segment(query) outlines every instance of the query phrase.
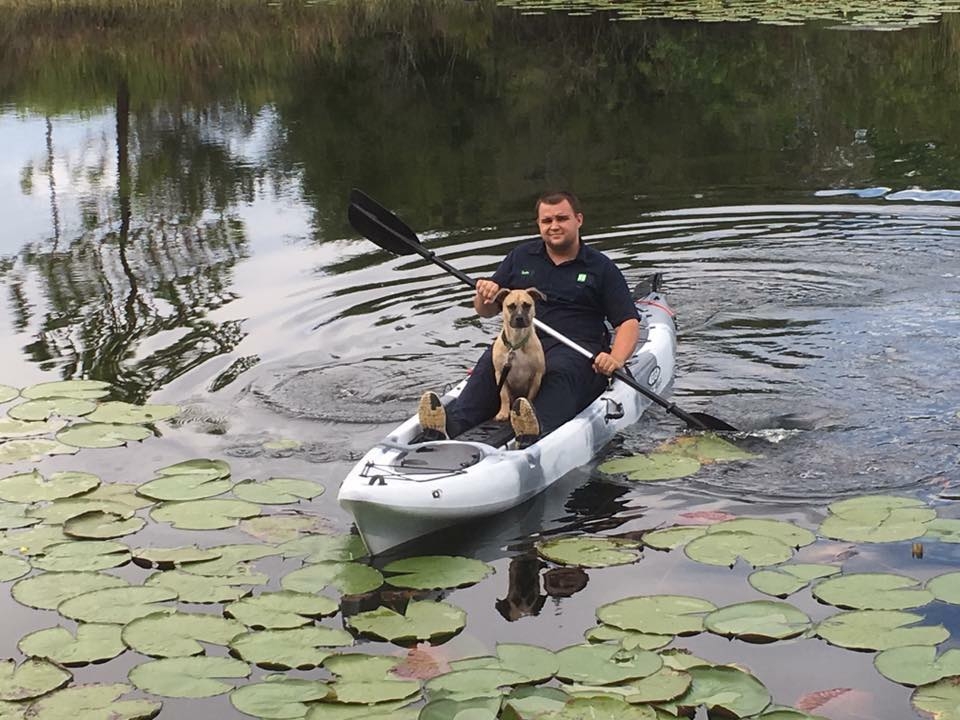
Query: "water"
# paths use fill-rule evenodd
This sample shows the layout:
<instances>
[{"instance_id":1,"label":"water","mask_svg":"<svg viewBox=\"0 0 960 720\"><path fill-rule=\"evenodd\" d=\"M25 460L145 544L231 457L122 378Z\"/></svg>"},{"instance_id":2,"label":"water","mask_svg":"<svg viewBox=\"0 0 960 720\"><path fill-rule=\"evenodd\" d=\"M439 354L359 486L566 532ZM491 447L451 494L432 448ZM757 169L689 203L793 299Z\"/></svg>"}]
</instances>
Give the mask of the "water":
<instances>
[{"instance_id":1,"label":"water","mask_svg":"<svg viewBox=\"0 0 960 720\"><path fill-rule=\"evenodd\" d=\"M692 479L639 487L583 467L526 506L443 537L443 549L490 562L498 573L478 586L442 594L470 614L468 629L444 648L452 657L489 651L493 639L559 647L579 641L599 605L633 593L706 593L717 605L753 598L745 567L714 569L650 549L635 566L552 575L532 550L535 538L575 532L632 533L676 522L683 511L710 510L784 518L815 529L829 500L880 491L924 497L946 517L957 513L939 490L959 480L960 353L960 177L955 164L956 15L894 33L845 32L814 25L788 28L742 23L612 23L604 17L529 16L470 3L417 5L429 22L410 26L408 11L385 3L382 16L353 15L347 3L271 16L252 6L218 23L194 50L137 63L154 46L180 47L199 15L178 26L124 9L114 21L142 34L110 39L130 60L115 60L93 41L97 10L70 19L21 13L8 27L33 39L15 60L26 73L0 75L0 285L0 383L19 386L71 376L112 381L123 400L180 403L186 414L144 445L48 459L43 469L91 469L109 481L145 482L153 469L190 457L225 457L237 477L304 476L324 484L326 493L303 508L345 532L351 520L334 502L338 481L370 445L411 412L421 391L457 382L497 328L472 316L469 288L418 257L391 257L354 233L344 219L348 189L359 186L399 213L431 248L470 276L488 275L511 246L533 233L532 200L544 186L571 185L584 199L587 239L615 259L630 280L661 270L678 319L680 345L674 399L684 410L713 413L745 431L733 441L760 456L749 463L707 465ZM857 688L829 717L909 718L909 692L878 677L869 659L809 638L759 648L703 634L683 644L706 658L747 662L783 704L820 688ZM924 560L911 560L909 543L875 547L821 542L796 557L819 562L853 551L844 569L892 568L922 579L957 566L949 545L931 544ZM597 459L648 450L686 430L681 422L655 408ZM248 542L240 530L185 536L153 523L134 543ZM9 602L4 654L15 658L19 630L57 621ZM105 666L78 670L77 679L121 679L138 658L130 652ZM241 717L221 699L166 706L221 717ZM816 618L829 612L801 592L790 600ZM265 561L272 587L296 562ZM47 41L70 25L63 56ZM231 31L246 38L249 54L230 44Z\"/></svg>"}]
</instances>

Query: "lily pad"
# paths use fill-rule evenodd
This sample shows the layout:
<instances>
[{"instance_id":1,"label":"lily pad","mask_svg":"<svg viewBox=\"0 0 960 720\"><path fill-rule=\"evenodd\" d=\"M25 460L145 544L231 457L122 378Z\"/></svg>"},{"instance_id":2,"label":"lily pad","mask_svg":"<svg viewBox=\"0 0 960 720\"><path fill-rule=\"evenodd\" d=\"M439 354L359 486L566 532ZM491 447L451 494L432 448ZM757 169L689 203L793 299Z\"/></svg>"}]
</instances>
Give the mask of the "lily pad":
<instances>
[{"instance_id":1,"label":"lily pad","mask_svg":"<svg viewBox=\"0 0 960 720\"><path fill-rule=\"evenodd\" d=\"M703 464L708 464L716 462L728 462L755 459L757 455L743 451L735 445L713 433L702 433L702 434L678 436L673 440L660 446L657 451L675 453L693 458Z\"/></svg>"},{"instance_id":2,"label":"lily pad","mask_svg":"<svg viewBox=\"0 0 960 720\"><path fill-rule=\"evenodd\" d=\"M470 669L456 670L433 678L425 683L424 688L428 701L432 702L442 699L462 701L480 698L501 698L504 688L522 684L527 680L525 675L511 671L497 668L472 668Z\"/></svg>"},{"instance_id":3,"label":"lily pad","mask_svg":"<svg viewBox=\"0 0 960 720\"><path fill-rule=\"evenodd\" d=\"M671 550L681 546L692 540L705 534L708 528L702 526L693 526L679 525L643 533L642 540L643 544L652 548L660 550Z\"/></svg>"},{"instance_id":4,"label":"lily pad","mask_svg":"<svg viewBox=\"0 0 960 720\"><path fill-rule=\"evenodd\" d=\"M65 421L58 419L53 419L48 421L32 422L0 417L0 439L13 438L26 438L37 437L56 432L61 429L66 425Z\"/></svg>"},{"instance_id":5,"label":"lily pad","mask_svg":"<svg viewBox=\"0 0 960 720\"><path fill-rule=\"evenodd\" d=\"M455 670L478 668L503 670L526 677L526 683L542 683L552 678L560 670L560 659L557 654L547 649L532 645L512 643L498 643L496 656L472 658L451 662L450 667Z\"/></svg>"},{"instance_id":6,"label":"lily pad","mask_svg":"<svg viewBox=\"0 0 960 720\"><path fill-rule=\"evenodd\" d=\"M304 720L426 720L420 716L421 710L417 708L409 708L411 700L405 700L391 703L363 704L347 704L324 702L310 703L310 708Z\"/></svg>"},{"instance_id":7,"label":"lily pad","mask_svg":"<svg viewBox=\"0 0 960 720\"><path fill-rule=\"evenodd\" d=\"M139 617L122 628L122 641L129 648L152 657L183 657L203 654L204 649L202 642L225 647L236 637L248 630L242 623L215 615L178 612L170 613L162 612Z\"/></svg>"},{"instance_id":8,"label":"lily pad","mask_svg":"<svg viewBox=\"0 0 960 720\"><path fill-rule=\"evenodd\" d=\"M578 536L561 538L538 543L537 550L542 557L558 564L597 568L633 563L643 556L638 542L624 539L601 537Z\"/></svg>"},{"instance_id":9,"label":"lily pad","mask_svg":"<svg viewBox=\"0 0 960 720\"><path fill-rule=\"evenodd\" d=\"M29 607L54 611L65 600L96 590L130 586L125 579L110 574L93 572L51 572L37 575L20 580L12 586L11 593L16 601Z\"/></svg>"},{"instance_id":10,"label":"lily pad","mask_svg":"<svg viewBox=\"0 0 960 720\"><path fill-rule=\"evenodd\" d=\"M584 717L593 720L657 720L657 713L655 709L648 706L627 704L623 699L611 697L596 697L580 698L576 697L569 700L562 709L551 711L537 716L537 720L579 720Z\"/></svg>"},{"instance_id":11,"label":"lily pad","mask_svg":"<svg viewBox=\"0 0 960 720\"><path fill-rule=\"evenodd\" d=\"M215 479L228 477L231 473L229 464L225 460L204 458L196 458L167 466L155 471L157 475L163 476L174 475L186 475L195 474Z\"/></svg>"},{"instance_id":12,"label":"lily pad","mask_svg":"<svg viewBox=\"0 0 960 720\"><path fill-rule=\"evenodd\" d=\"M308 532L323 530L326 523L323 519L313 516L294 514L271 514L244 520L240 523L240 529L244 532L261 541L273 544L278 544L293 540Z\"/></svg>"},{"instance_id":13,"label":"lily pad","mask_svg":"<svg viewBox=\"0 0 960 720\"><path fill-rule=\"evenodd\" d=\"M436 589L465 587L477 583L494 572L493 567L480 561L464 557L435 555L415 557L394 561L385 566L383 570L390 585L397 587L429 590Z\"/></svg>"},{"instance_id":14,"label":"lily pad","mask_svg":"<svg viewBox=\"0 0 960 720\"><path fill-rule=\"evenodd\" d=\"M387 680L355 681L339 680L330 684L331 699L341 703L379 703L404 700L412 698L420 693L420 682L408 680L385 679Z\"/></svg>"},{"instance_id":15,"label":"lily pad","mask_svg":"<svg viewBox=\"0 0 960 720\"><path fill-rule=\"evenodd\" d=\"M709 532L688 542L685 548L685 553L690 559L706 564L733 567L737 560L741 558L753 567L765 566L778 564L790 559L794 553L792 547L773 537L738 531L739 532Z\"/></svg>"},{"instance_id":16,"label":"lily pad","mask_svg":"<svg viewBox=\"0 0 960 720\"><path fill-rule=\"evenodd\" d=\"M832 565L795 563L781 566L774 569L758 570L749 576L748 581L755 589L766 594L778 597L786 597L807 586L811 580L835 575L841 572L841 568Z\"/></svg>"},{"instance_id":17,"label":"lily pad","mask_svg":"<svg viewBox=\"0 0 960 720\"><path fill-rule=\"evenodd\" d=\"M357 535L342 535L308 534L282 544L278 548L285 558L303 558L305 563L316 563L330 561L349 561L356 560L366 557L368 553L361 538Z\"/></svg>"},{"instance_id":18,"label":"lily pad","mask_svg":"<svg viewBox=\"0 0 960 720\"><path fill-rule=\"evenodd\" d=\"M950 518L936 518L926 524L926 531L923 537L934 539L940 542L955 544L960 543L960 519Z\"/></svg>"},{"instance_id":19,"label":"lily pad","mask_svg":"<svg viewBox=\"0 0 960 720\"><path fill-rule=\"evenodd\" d=\"M933 593L936 599L953 604L960 604L960 572L951 572L939 575L929 579L926 584L926 588Z\"/></svg>"},{"instance_id":20,"label":"lily pad","mask_svg":"<svg viewBox=\"0 0 960 720\"><path fill-rule=\"evenodd\" d=\"M706 616L704 623L706 629L716 634L728 637L733 637L750 642L770 642L799 636L811 627L811 620L805 613L785 602L761 600L734 604L719 609Z\"/></svg>"},{"instance_id":21,"label":"lily pad","mask_svg":"<svg viewBox=\"0 0 960 720\"><path fill-rule=\"evenodd\" d=\"M383 577L377 569L358 563L345 563L325 562L305 566L286 575L280 580L282 589L305 593L318 593L328 586L335 587L341 594L357 594L369 592L378 588L383 584Z\"/></svg>"},{"instance_id":22,"label":"lily pad","mask_svg":"<svg viewBox=\"0 0 960 720\"><path fill-rule=\"evenodd\" d=\"M21 393L25 398L32 399L61 397L94 400L104 397L109 394L111 388L110 384L102 381L82 379L78 380L56 381L37 384L24 389Z\"/></svg>"},{"instance_id":23,"label":"lily pad","mask_svg":"<svg viewBox=\"0 0 960 720\"><path fill-rule=\"evenodd\" d=\"M72 678L72 673L46 660L28 659L18 666L15 660L7 659L0 661L0 700L9 701L20 701L39 697L65 686Z\"/></svg>"},{"instance_id":24,"label":"lily pad","mask_svg":"<svg viewBox=\"0 0 960 720\"><path fill-rule=\"evenodd\" d=\"M232 639L230 646L232 653L249 662L265 668L285 670L294 668L304 670L319 666L334 652L328 648L351 646L354 641L352 635L344 630L318 626L310 626L291 629L247 632Z\"/></svg>"},{"instance_id":25,"label":"lily pad","mask_svg":"<svg viewBox=\"0 0 960 720\"><path fill-rule=\"evenodd\" d=\"M449 720L453 718L464 718L478 720L489 720L497 717L501 706L501 697L481 697L462 700L443 698L430 701L421 710L417 720ZM505 715L502 717L525 718L529 715L519 714L523 711L522 699L519 711L514 709L514 715ZM537 706L538 711L542 711L544 707L542 703ZM322 716L314 720L321 720ZM562 701L558 704L562 706Z\"/></svg>"},{"instance_id":26,"label":"lily pad","mask_svg":"<svg viewBox=\"0 0 960 720\"><path fill-rule=\"evenodd\" d=\"M214 549L190 546L174 548L159 548L151 547L133 549L132 554L133 562L141 567L149 568L172 569L184 563L194 563L208 560L212 560L222 557L220 553Z\"/></svg>"},{"instance_id":27,"label":"lily pad","mask_svg":"<svg viewBox=\"0 0 960 720\"><path fill-rule=\"evenodd\" d=\"M281 629L298 627L309 624L315 618L335 615L339 609L338 603L326 597L288 591L261 593L256 597L245 598L231 603L224 608L225 615L236 619L252 629Z\"/></svg>"},{"instance_id":28,"label":"lily pad","mask_svg":"<svg viewBox=\"0 0 960 720\"><path fill-rule=\"evenodd\" d=\"M29 573L32 569L29 563L22 559L10 556L0 555L0 582L5 582L17 579Z\"/></svg>"},{"instance_id":29,"label":"lily pad","mask_svg":"<svg viewBox=\"0 0 960 720\"><path fill-rule=\"evenodd\" d=\"M590 642L605 642L616 641L624 650L634 650L638 649L653 650L666 646L675 639L673 635L660 635L644 633L630 630L626 630L602 624L586 630L584 638Z\"/></svg>"},{"instance_id":30,"label":"lily pad","mask_svg":"<svg viewBox=\"0 0 960 720\"><path fill-rule=\"evenodd\" d=\"M40 518L48 525L54 525L63 524L72 518L82 514L94 511L100 511L113 514L125 519L134 516L134 510L123 503L101 498L91 498L87 495L77 497L63 498L44 505L31 507L27 512L28 515Z\"/></svg>"},{"instance_id":31,"label":"lily pad","mask_svg":"<svg viewBox=\"0 0 960 720\"><path fill-rule=\"evenodd\" d=\"M5 403L18 397L19 397L20 393L19 389L6 385L0 384L0 403Z\"/></svg>"},{"instance_id":32,"label":"lily pad","mask_svg":"<svg viewBox=\"0 0 960 720\"><path fill-rule=\"evenodd\" d=\"M407 606L405 614L401 614L387 607L380 607L373 610L359 613L346 618L347 625L358 633L402 645L411 644L418 641L429 641L434 644L454 636L462 630L466 622L466 613L461 609L443 602L411 601Z\"/></svg>"},{"instance_id":33,"label":"lily pad","mask_svg":"<svg viewBox=\"0 0 960 720\"><path fill-rule=\"evenodd\" d=\"M22 638L18 644L20 651L26 655L46 659L65 666L76 666L107 661L123 653L126 649L120 637L122 626L113 624L82 623L77 626L76 636L65 628L59 626L30 633Z\"/></svg>"},{"instance_id":34,"label":"lily pad","mask_svg":"<svg viewBox=\"0 0 960 720\"><path fill-rule=\"evenodd\" d=\"M960 686L955 677L948 677L931 684L920 686L913 693L911 697L911 704L922 714L940 720L956 720L958 713L957 709L960 705Z\"/></svg>"},{"instance_id":35,"label":"lily pad","mask_svg":"<svg viewBox=\"0 0 960 720\"><path fill-rule=\"evenodd\" d=\"M111 512L119 512L118 506L125 507L130 511L135 511L149 507L154 504L152 500L141 497L136 494L136 485L125 483L112 482L106 484L102 484L93 490L81 496L56 502L79 501L98 501L104 504L99 508Z\"/></svg>"},{"instance_id":36,"label":"lily pad","mask_svg":"<svg viewBox=\"0 0 960 720\"><path fill-rule=\"evenodd\" d=\"M207 549L219 553L219 558L196 562L184 563L180 568L185 572L198 575L222 576L227 575L240 575L249 574L249 561L280 554L278 549L257 544L243 543L239 544L214 546Z\"/></svg>"},{"instance_id":37,"label":"lily pad","mask_svg":"<svg viewBox=\"0 0 960 720\"><path fill-rule=\"evenodd\" d=\"M0 503L0 530L16 529L31 526L41 522L41 519L26 515L28 506L12 504Z\"/></svg>"},{"instance_id":38,"label":"lily pad","mask_svg":"<svg viewBox=\"0 0 960 720\"><path fill-rule=\"evenodd\" d=\"M77 447L65 444L56 440L40 439L27 439L25 440L11 440L0 444L0 464L6 464L26 461L39 462L47 456L69 454L74 454L78 451Z\"/></svg>"},{"instance_id":39,"label":"lily pad","mask_svg":"<svg viewBox=\"0 0 960 720\"><path fill-rule=\"evenodd\" d=\"M566 686L565 691L576 697L604 695L620 697L631 704L666 702L676 699L685 693L691 685L692 679L689 673L664 666L655 673L643 678L633 680L626 684L607 686L586 686L578 685Z\"/></svg>"},{"instance_id":40,"label":"lily pad","mask_svg":"<svg viewBox=\"0 0 960 720\"><path fill-rule=\"evenodd\" d=\"M20 529L15 532L0 533L0 552L16 552L21 555L28 556L41 554L52 545L70 542L72 539L62 533L62 528L55 526L40 525L26 529ZM0 504L0 520L4 518L3 510L12 506ZM33 520L40 520L37 518L29 518Z\"/></svg>"},{"instance_id":41,"label":"lily pad","mask_svg":"<svg viewBox=\"0 0 960 720\"><path fill-rule=\"evenodd\" d=\"M816 627L816 634L831 644L845 648L861 650L884 650L912 645L936 645L949 638L949 632L941 625L916 625L925 619L920 615L903 611L879 610L857 610L839 613L824 620Z\"/></svg>"},{"instance_id":42,"label":"lily pad","mask_svg":"<svg viewBox=\"0 0 960 720\"><path fill-rule=\"evenodd\" d=\"M224 678L233 679L249 677L250 667L244 662L232 658L200 656L181 658L167 658L151 661L135 667L129 673L129 680L140 689L153 694L169 697L186 698L199 698L216 696L231 691L234 686L221 680Z\"/></svg>"},{"instance_id":43,"label":"lily pad","mask_svg":"<svg viewBox=\"0 0 960 720\"><path fill-rule=\"evenodd\" d=\"M659 635L691 635L703 631L703 618L706 614L716 610L716 606L708 601L693 597L672 595L635 596L601 606L596 613L599 621L618 628Z\"/></svg>"},{"instance_id":44,"label":"lily pad","mask_svg":"<svg viewBox=\"0 0 960 720\"><path fill-rule=\"evenodd\" d=\"M741 669L729 666L696 666L687 670L693 680L688 692L673 702L680 707L695 707L704 704L709 711L715 708L724 710L736 717L746 717L758 714L770 704L770 694L759 680Z\"/></svg>"},{"instance_id":45,"label":"lily pad","mask_svg":"<svg viewBox=\"0 0 960 720\"><path fill-rule=\"evenodd\" d=\"M63 523L63 532L68 536L85 539L110 539L120 537L138 532L146 525L146 521L136 516L127 518L121 515L100 510L94 510L71 517Z\"/></svg>"},{"instance_id":46,"label":"lily pad","mask_svg":"<svg viewBox=\"0 0 960 720\"><path fill-rule=\"evenodd\" d=\"M174 608L160 604L177 599L177 593L166 588L133 586L90 591L65 600L57 607L57 611L65 617L84 622L126 625L135 619L159 612L173 612Z\"/></svg>"},{"instance_id":47,"label":"lily pad","mask_svg":"<svg viewBox=\"0 0 960 720\"><path fill-rule=\"evenodd\" d=\"M701 463L694 458L667 453L652 453L648 455L638 455L626 458L619 458L604 463L598 466L599 471L609 474L626 474L629 479L645 482L651 482L675 479L696 474L700 469Z\"/></svg>"},{"instance_id":48,"label":"lily pad","mask_svg":"<svg viewBox=\"0 0 960 720\"><path fill-rule=\"evenodd\" d=\"M808 530L786 521L761 518L737 518L710 525L707 530L708 533L724 533L728 532L747 533L773 538L792 548L797 548L812 544L816 539L816 535Z\"/></svg>"},{"instance_id":49,"label":"lily pad","mask_svg":"<svg viewBox=\"0 0 960 720\"><path fill-rule=\"evenodd\" d=\"M7 413L12 418L24 421L44 421L54 416L65 417L82 417L94 411L97 407L96 403L86 399L74 398L47 398L30 400L10 408Z\"/></svg>"},{"instance_id":50,"label":"lily pad","mask_svg":"<svg viewBox=\"0 0 960 720\"><path fill-rule=\"evenodd\" d=\"M11 475L0 480L0 500L16 503L30 503L55 500L83 494L92 490L100 485L100 479L96 476L88 473L72 471L52 473L48 479L34 469L30 472Z\"/></svg>"},{"instance_id":51,"label":"lily pad","mask_svg":"<svg viewBox=\"0 0 960 720\"><path fill-rule=\"evenodd\" d=\"M232 691L229 698L235 708L246 714L267 720L298 720L305 717L309 709L316 702L329 696L330 692L327 684L322 681L291 678L279 678L242 686Z\"/></svg>"},{"instance_id":52,"label":"lily pad","mask_svg":"<svg viewBox=\"0 0 960 720\"><path fill-rule=\"evenodd\" d=\"M153 509L150 514L153 519L159 522L170 522L175 528L195 530L221 529L235 526L240 519L254 517L260 513L260 506L239 500L227 499L207 499L194 501L165 503Z\"/></svg>"},{"instance_id":53,"label":"lily pad","mask_svg":"<svg viewBox=\"0 0 960 720\"><path fill-rule=\"evenodd\" d=\"M855 498L834 502L828 506L829 514L820 526L819 533L827 538L857 542L890 542L907 540L919 537L925 534L929 522L936 518L936 512L919 499L894 496L878 495Z\"/></svg>"},{"instance_id":54,"label":"lily pad","mask_svg":"<svg viewBox=\"0 0 960 720\"><path fill-rule=\"evenodd\" d=\"M204 604L222 603L236 601L251 594L253 586L266 584L269 578L265 574L251 572L225 576L196 575L178 570L156 572L147 578L145 585L151 587L164 587L176 591L181 602Z\"/></svg>"},{"instance_id":55,"label":"lily pad","mask_svg":"<svg viewBox=\"0 0 960 720\"><path fill-rule=\"evenodd\" d=\"M264 504L283 504L296 503L303 499L310 499L321 495L325 490L324 486L312 481L292 478L271 478L266 481L260 482L250 479L242 481L233 487L233 493L239 498L246 501Z\"/></svg>"},{"instance_id":56,"label":"lily pad","mask_svg":"<svg viewBox=\"0 0 960 720\"><path fill-rule=\"evenodd\" d=\"M402 658L395 656L374 655L362 653L344 653L331 656L322 664L328 671L342 679L357 680L378 680L385 679L389 673L401 664Z\"/></svg>"},{"instance_id":57,"label":"lily pad","mask_svg":"<svg viewBox=\"0 0 960 720\"><path fill-rule=\"evenodd\" d=\"M614 684L650 676L661 669L663 662L659 655L647 650L626 651L616 645L598 644L583 644L564 648L556 653L559 663L557 677L567 681L597 685Z\"/></svg>"},{"instance_id":58,"label":"lily pad","mask_svg":"<svg viewBox=\"0 0 960 720\"><path fill-rule=\"evenodd\" d=\"M83 448L109 448L123 446L130 442L139 442L152 435L151 431L141 426L85 422L76 424L57 433L56 439L67 445Z\"/></svg>"},{"instance_id":59,"label":"lily pad","mask_svg":"<svg viewBox=\"0 0 960 720\"><path fill-rule=\"evenodd\" d=\"M156 404L136 405L123 402L106 402L99 405L93 413L88 416L88 420L97 423L133 425L151 423L170 419L180 414L180 408L175 405L160 405Z\"/></svg>"},{"instance_id":60,"label":"lily pad","mask_svg":"<svg viewBox=\"0 0 960 720\"><path fill-rule=\"evenodd\" d=\"M91 572L122 566L130 561L130 553L126 545L111 541L88 540L90 541L76 541L54 545L47 547L42 554L31 558L31 565L35 568L52 572L64 572L68 571Z\"/></svg>"},{"instance_id":61,"label":"lily pad","mask_svg":"<svg viewBox=\"0 0 960 720\"><path fill-rule=\"evenodd\" d=\"M210 498L224 493L230 490L233 485L231 480L198 473L179 475L165 475L138 486L137 493L141 495L155 500L168 501L186 501Z\"/></svg>"},{"instance_id":62,"label":"lily pad","mask_svg":"<svg viewBox=\"0 0 960 720\"><path fill-rule=\"evenodd\" d=\"M927 589L922 588L920 582L912 578L900 575L887 573L856 573L839 576L822 581L812 589L813 596L823 602L841 608L885 610L901 610L926 605L935 599L934 593Z\"/></svg>"},{"instance_id":63,"label":"lily pad","mask_svg":"<svg viewBox=\"0 0 960 720\"><path fill-rule=\"evenodd\" d=\"M150 720L160 713L162 703L147 699L119 700L123 695L133 690L131 686L124 683L96 684L78 685L59 690L30 704L30 715L33 720L99 720L109 718L109 720Z\"/></svg>"},{"instance_id":64,"label":"lily pad","mask_svg":"<svg viewBox=\"0 0 960 720\"><path fill-rule=\"evenodd\" d=\"M952 648L938 656L936 648L931 646L908 646L889 649L878 653L874 659L874 665L881 674L891 681L910 686L927 685L948 677L960 676L960 649Z\"/></svg>"}]
</instances>

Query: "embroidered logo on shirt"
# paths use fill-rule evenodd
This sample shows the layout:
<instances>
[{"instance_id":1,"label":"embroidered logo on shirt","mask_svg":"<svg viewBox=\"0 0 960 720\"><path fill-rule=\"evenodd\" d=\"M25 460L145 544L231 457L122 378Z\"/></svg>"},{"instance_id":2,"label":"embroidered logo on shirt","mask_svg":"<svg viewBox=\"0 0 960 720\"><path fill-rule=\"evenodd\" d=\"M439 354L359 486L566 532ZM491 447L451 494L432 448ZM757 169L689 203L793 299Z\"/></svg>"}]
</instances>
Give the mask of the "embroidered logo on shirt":
<instances>
[{"instance_id":1,"label":"embroidered logo on shirt","mask_svg":"<svg viewBox=\"0 0 960 720\"><path fill-rule=\"evenodd\" d=\"M530 274L530 271L528 270L521 270L521 276L526 276Z\"/></svg>"},{"instance_id":2,"label":"embroidered logo on shirt","mask_svg":"<svg viewBox=\"0 0 960 720\"><path fill-rule=\"evenodd\" d=\"M585 273L579 273L577 277L577 282L581 282L579 283L585 282L587 278L587 274Z\"/></svg>"}]
</instances>

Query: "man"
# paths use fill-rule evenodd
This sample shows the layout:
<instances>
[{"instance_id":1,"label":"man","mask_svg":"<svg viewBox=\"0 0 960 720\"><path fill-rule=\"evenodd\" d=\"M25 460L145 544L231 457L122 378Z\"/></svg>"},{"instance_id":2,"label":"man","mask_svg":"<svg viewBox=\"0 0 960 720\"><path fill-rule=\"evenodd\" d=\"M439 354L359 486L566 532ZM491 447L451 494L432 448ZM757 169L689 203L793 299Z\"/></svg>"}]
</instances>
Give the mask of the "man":
<instances>
[{"instance_id":1,"label":"man","mask_svg":"<svg viewBox=\"0 0 960 720\"><path fill-rule=\"evenodd\" d=\"M593 401L606 387L607 377L627 363L640 336L637 310L621 271L603 253L588 246L579 238L583 219L578 199L568 191L544 193L537 201L536 208L540 239L525 242L509 253L490 279L477 280L473 302L477 314L487 319L501 312L496 297L501 288L520 289L536 287L548 300L537 304L536 318L595 354L593 362L548 335L540 335L545 354L546 368L539 392L532 403L520 397L511 408L511 422L521 448L565 423ZM499 395L492 365L492 346L481 356L460 396L444 408L436 394L428 391L421 397L418 417L427 437L452 437L494 417L499 407ZM605 320L616 329L612 348Z\"/></svg>"}]
</instances>

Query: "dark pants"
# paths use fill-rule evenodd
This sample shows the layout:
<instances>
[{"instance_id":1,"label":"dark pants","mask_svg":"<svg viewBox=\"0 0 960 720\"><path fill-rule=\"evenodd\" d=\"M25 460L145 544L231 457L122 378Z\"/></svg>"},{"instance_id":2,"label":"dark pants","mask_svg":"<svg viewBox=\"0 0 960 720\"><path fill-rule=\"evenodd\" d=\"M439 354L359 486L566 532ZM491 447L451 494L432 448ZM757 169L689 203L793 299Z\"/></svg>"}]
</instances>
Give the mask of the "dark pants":
<instances>
[{"instance_id":1,"label":"dark pants","mask_svg":"<svg viewBox=\"0 0 960 720\"><path fill-rule=\"evenodd\" d=\"M545 349L546 371L539 391L532 404L537 414L542 435L552 431L576 415L605 390L608 378L593 371L591 360L561 344L555 344ZM447 433L450 438L494 417L499 410L500 400L492 362L492 346L481 356L460 395L446 407Z\"/></svg>"}]
</instances>

